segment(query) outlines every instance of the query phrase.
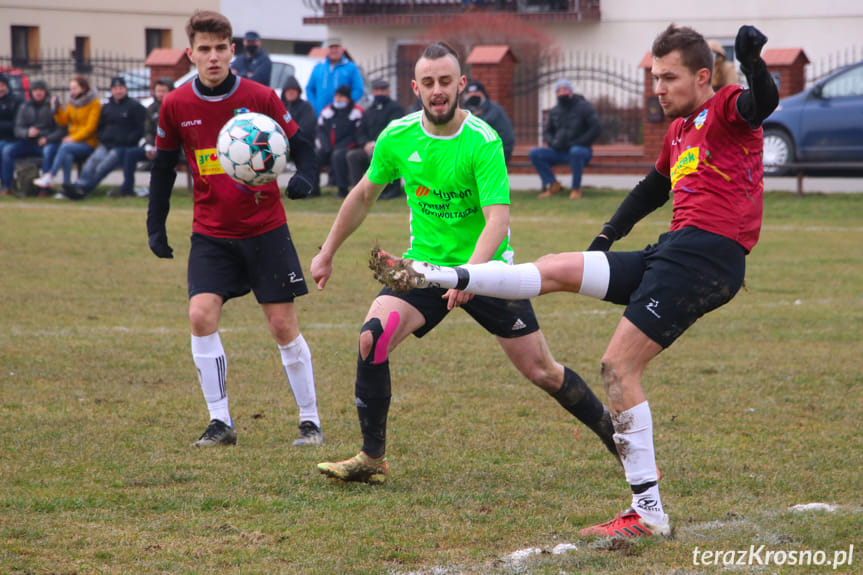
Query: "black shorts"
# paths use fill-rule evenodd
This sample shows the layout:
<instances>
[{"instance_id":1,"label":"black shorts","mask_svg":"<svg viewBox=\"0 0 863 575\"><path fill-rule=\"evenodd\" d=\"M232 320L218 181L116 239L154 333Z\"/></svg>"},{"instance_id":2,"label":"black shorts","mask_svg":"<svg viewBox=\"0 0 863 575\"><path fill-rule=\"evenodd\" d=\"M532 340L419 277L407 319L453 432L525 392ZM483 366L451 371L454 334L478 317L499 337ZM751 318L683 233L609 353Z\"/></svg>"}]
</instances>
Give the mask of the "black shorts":
<instances>
[{"instance_id":1,"label":"black shorts","mask_svg":"<svg viewBox=\"0 0 863 575\"><path fill-rule=\"evenodd\" d=\"M730 301L741 287L745 273L745 250L740 244L728 238L692 227L662 234L657 243L636 252L607 252L610 269L609 289L604 300L626 305L624 316L655 342L666 348L700 317Z\"/></svg>"},{"instance_id":2,"label":"black shorts","mask_svg":"<svg viewBox=\"0 0 863 575\"><path fill-rule=\"evenodd\" d=\"M539 330L539 325L529 299L513 300L506 300L487 296L475 295L471 300L461 306L475 321L492 334L507 339L524 336ZM449 312L446 301L441 296L448 290L441 288L414 289L404 294L396 294L385 286L377 296L388 295L402 299L417 309L425 319L425 324L413 332L416 337L421 338L441 322Z\"/></svg>"},{"instance_id":3,"label":"black shorts","mask_svg":"<svg viewBox=\"0 0 863 575\"><path fill-rule=\"evenodd\" d=\"M188 269L188 289L189 297L202 293L218 294L227 300L254 291L258 303L277 303L292 302L294 298L308 293L300 263L289 233L288 226L284 225L255 237L239 239L218 238L197 233L192 233Z\"/></svg>"}]
</instances>

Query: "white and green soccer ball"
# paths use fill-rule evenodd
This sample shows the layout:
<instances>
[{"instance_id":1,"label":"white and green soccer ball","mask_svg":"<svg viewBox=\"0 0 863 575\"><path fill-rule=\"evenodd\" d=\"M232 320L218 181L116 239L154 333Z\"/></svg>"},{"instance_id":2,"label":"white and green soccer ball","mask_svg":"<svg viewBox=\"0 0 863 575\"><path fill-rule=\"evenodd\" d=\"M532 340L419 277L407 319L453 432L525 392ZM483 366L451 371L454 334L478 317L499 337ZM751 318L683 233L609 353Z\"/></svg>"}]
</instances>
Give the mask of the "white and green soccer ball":
<instances>
[{"instance_id":1,"label":"white and green soccer ball","mask_svg":"<svg viewBox=\"0 0 863 575\"><path fill-rule=\"evenodd\" d=\"M270 117L257 112L246 112L233 116L220 130L217 142L217 149L219 161L226 174L239 183L254 187L263 185L273 181L285 170L289 155L289 145L288 140L281 126Z\"/></svg>"}]
</instances>

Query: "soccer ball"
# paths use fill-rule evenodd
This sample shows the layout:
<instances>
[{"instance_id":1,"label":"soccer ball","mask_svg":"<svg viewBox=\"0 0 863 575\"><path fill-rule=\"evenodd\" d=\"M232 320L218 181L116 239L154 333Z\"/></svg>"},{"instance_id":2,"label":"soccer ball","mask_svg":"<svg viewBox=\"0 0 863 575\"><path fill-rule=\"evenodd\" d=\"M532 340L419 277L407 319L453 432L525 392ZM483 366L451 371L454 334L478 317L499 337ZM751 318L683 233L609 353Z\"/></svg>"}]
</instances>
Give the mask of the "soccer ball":
<instances>
[{"instance_id":1,"label":"soccer ball","mask_svg":"<svg viewBox=\"0 0 863 575\"><path fill-rule=\"evenodd\" d=\"M220 130L217 142L217 149L219 161L226 174L236 181L249 186L260 186L273 181L285 170L289 154L288 138L279 124L266 115L253 112L247 112L233 116Z\"/></svg>"}]
</instances>

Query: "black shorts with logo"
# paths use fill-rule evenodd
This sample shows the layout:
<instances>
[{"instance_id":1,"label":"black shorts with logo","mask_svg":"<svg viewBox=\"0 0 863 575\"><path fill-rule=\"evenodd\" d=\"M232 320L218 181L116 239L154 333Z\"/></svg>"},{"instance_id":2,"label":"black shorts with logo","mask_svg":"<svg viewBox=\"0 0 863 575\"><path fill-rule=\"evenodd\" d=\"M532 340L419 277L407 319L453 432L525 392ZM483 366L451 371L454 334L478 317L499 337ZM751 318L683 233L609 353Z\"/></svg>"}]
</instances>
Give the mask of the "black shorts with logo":
<instances>
[{"instance_id":1,"label":"black shorts with logo","mask_svg":"<svg viewBox=\"0 0 863 575\"><path fill-rule=\"evenodd\" d=\"M636 252L607 252L610 268L609 288L604 300L626 305L624 316L655 342L666 348L700 317L730 301L741 287L745 273L745 250L740 244L728 238L692 227L662 234L656 243Z\"/></svg>"},{"instance_id":2,"label":"black shorts with logo","mask_svg":"<svg viewBox=\"0 0 863 575\"><path fill-rule=\"evenodd\" d=\"M475 321L492 334L507 339L520 337L538 331L539 325L529 299L507 300L487 296L475 295L471 300L461 306ZM416 337L421 338L441 322L449 312L446 300L441 298L447 290L442 288L413 289L404 294L397 294L385 286L377 296L388 295L402 299L417 309L425 319L425 324L413 332Z\"/></svg>"},{"instance_id":3,"label":"black shorts with logo","mask_svg":"<svg viewBox=\"0 0 863 575\"><path fill-rule=\"evenodd\" d=\"M192 233L188 269L188 289L189 297L202 293L213 293L228 299L242 296L253 290L259 304L292 302L294 298L308 293L301 266L287 226L283 225L255 237L239 239L218 238L198 233Z\"/></svg>"}]
</instances>

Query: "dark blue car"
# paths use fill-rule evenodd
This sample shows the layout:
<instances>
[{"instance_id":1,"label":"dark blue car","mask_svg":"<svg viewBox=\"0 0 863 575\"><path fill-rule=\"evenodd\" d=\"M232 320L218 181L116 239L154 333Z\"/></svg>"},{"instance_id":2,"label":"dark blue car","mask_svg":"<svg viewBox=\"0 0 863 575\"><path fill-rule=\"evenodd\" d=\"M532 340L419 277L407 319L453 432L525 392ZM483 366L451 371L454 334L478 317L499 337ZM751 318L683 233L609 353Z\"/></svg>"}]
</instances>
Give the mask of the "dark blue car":
<instances>
[{"instance_id":1,"label":"dark blue car","mask_svg":"<svg viewBox=\"0 0 863 575\"><path fill-rule=\"evenodd\" d=\"M804 169L825 170L847 170L853 168L853 163L863 163L863 61L838 70L804 91L781 100L776 110L764 121L764 175L783 175L791 171L789 164L796 163ZM805 163L814 163L807 167Z\"/></svg>"}]
</instances>

